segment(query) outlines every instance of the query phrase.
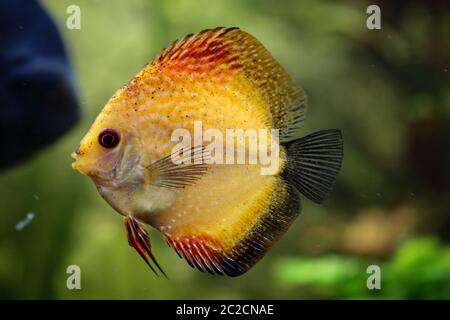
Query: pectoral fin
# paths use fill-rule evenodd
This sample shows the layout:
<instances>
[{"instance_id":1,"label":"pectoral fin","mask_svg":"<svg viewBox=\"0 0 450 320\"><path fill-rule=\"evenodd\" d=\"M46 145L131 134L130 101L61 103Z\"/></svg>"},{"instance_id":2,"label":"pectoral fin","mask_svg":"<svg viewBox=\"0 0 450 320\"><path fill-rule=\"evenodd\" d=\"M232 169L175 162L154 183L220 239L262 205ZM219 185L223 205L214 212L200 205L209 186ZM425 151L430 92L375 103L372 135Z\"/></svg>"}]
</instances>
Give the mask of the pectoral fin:
<instances>
[{"instance_id":1,"label":"pectoral fin","mask_svg":"<svg viewBox=\"0 0 450 320\"><path fill-rule=\"evenodd\" d=\"M208 166L205 162L208 158L205 148L201 145L198 146L185 148L177 150L173 153L154 162L146 167L154 177L153 185L158 187L171 188L183 188L194 183L207 172Z\"/></svg>"}]
</instances>

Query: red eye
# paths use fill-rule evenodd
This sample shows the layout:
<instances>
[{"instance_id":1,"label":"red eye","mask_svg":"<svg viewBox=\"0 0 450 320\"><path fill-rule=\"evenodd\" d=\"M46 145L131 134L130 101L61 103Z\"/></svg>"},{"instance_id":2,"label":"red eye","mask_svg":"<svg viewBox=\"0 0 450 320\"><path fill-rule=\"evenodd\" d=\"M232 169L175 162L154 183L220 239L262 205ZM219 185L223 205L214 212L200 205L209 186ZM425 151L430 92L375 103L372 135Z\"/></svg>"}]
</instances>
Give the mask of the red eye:
<instances>
[{"instance_id":1,"label":"red eye","mask_svg":"<svg viewBox=\"0 0 450 320\"><path fill-rule=\"evenodd\" d=\"M120 136L118 132L116 130L112 129L104 129L99 135L98 140L100 144L101 145L106 148L113 148L118 145L118 144L120 140Z\"/></svg>"}]
</instances>

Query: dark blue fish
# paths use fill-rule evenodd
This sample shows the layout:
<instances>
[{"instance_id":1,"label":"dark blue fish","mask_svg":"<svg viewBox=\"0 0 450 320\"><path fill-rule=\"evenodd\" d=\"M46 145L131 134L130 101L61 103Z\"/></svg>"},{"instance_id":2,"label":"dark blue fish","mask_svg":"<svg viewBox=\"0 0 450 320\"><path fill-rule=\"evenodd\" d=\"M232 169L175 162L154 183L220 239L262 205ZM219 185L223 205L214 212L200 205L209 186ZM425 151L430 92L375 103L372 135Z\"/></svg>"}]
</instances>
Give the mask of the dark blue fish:
<instances>
[{"instance_id":1,"label":"dark blue fish","mask_svg":"<svg viewBox=\"0 0 450 320\"><path fill-rule=\"evenodd\" d=\"M65 51L62 39L53 21L37 1L31 0L0 0L0 135L2 139L2 155L0 159L0 169L17 163L25 159L43 147L54 141L74 125L80 117L80 110L75 89L72 71Z\"/></svg>"}]
</instances>

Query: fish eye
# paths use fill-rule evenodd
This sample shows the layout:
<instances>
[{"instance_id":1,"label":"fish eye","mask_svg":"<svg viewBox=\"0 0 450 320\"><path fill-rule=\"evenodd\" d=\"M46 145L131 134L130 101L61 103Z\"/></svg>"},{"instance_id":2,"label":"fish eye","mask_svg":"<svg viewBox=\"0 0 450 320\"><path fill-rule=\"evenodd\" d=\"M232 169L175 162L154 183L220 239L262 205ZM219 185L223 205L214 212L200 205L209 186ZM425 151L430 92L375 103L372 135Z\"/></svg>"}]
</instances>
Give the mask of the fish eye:
<instances>
[{"instance_id":1,"label":"fish eye","mask_svg":"<svg viewBox=\"0 0 450 320\"><path fill-rule=\"evenodd\" d=\"M100 144L101 145L106 148L113 148L118 145L118 144L120 140L120 136L118 132L116 130L112 129L104 129L99 135L98 140Z\"/></svg>"}]
</instances>

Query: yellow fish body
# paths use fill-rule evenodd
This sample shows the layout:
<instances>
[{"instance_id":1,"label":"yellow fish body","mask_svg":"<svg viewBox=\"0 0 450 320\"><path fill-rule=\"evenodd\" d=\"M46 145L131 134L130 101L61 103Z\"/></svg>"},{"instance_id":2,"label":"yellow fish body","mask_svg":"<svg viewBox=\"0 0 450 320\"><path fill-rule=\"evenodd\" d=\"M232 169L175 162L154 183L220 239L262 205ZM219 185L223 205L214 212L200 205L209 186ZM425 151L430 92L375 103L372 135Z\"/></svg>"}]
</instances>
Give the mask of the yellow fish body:
<instances>
[{"instance_id":1,"label":"yellow fish body","mask_svg":"<svg viewBox=\"0 0 450 320\"><path fill-rule=\"evenodd\" d=\"M299 191L315 202L321 203L329 193L340 168L343 154L342 139L340 130L326 130L298 139L298 129L306 114L306 96L281 66L253 36L236 28L214 28L187 36L175 42L138 73L131 81L116 92L103 109L73 155L76 160L72 167L92 178L101 194L116 211L125 216L125 225L130 245L134 247L154 271L150 258L162 272L153 256L147 235L141 224L149 224L161 231L170 246L192 266L211 273L235 276L242 274L252 267L287 229L301 210ZM270 141L280 148L280 163L273 174L261 174L262 163L220 164L203 161L205 145L187 150L191 164L175 164L172 157L176 144L171 135L179 128L195 135L196 123L201 123L203 133L212 128L226 136L227 129L279 129L279 139L270 135Z\"/></svg>"}]
</instances>

